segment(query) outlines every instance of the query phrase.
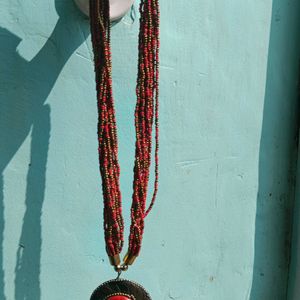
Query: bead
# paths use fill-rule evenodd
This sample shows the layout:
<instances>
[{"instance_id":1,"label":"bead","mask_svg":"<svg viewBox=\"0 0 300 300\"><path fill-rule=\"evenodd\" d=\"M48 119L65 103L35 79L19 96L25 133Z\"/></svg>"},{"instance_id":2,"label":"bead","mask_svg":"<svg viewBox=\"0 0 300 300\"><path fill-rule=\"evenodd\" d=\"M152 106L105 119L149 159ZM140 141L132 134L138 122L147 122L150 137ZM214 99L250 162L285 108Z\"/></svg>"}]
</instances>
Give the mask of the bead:
<instances>
[{"instance_id":1,"label":"bead","mask_svg":"<svg viewBox=\"0 0 300 300\"><path fill-rule=\"evenodd\" d=\"M132 223L130 228L129 243L129 253L137 255L140 250L144 226L144 219L152 208L157 194L158 184L158 151L159 147L158 112L159 51L160 44L159 37L159 0L142 0L139 9L140 13L139 56L138 76L136 86L136 93L137 99L135 113L136 146L134 172L133 192L131 212ZM112 88L112 71L110 37L109 5L108 0L96 0L91 2L91 27L96 79L98 117L98 144L99 160L102 183L104 206L104 228L108 255L113 256L122 250L124 229L121 205L121 196L119 180L120 170L118 159L118 145L116 121ZM155 126L155 142L154 155L155 171L154 190L150 205L145 212L149 178L152 144L152 130Z\"/></svg>"}]
</instances>

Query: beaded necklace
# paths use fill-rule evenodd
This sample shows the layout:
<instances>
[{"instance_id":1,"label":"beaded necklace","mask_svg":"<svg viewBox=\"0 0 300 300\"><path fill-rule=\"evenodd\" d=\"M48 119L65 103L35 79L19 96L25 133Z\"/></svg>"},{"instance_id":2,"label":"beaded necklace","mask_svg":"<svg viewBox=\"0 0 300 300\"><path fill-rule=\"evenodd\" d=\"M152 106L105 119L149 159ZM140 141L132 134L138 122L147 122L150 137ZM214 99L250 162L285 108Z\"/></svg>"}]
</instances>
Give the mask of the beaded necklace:
<instances>
[{"instance_id":1,"label":"beaded necklace","mask_svg":"<svg viewBox=\"0 0 300 300\"><path fill-rule=\"evenodd\" d=\"M141 249L144 227L144 220L151 210L156 198L158 186L158 150L159 146L158 113L159 104L158 100L159 92L158 88L159 80L159 0L141 0L140 7L140 25L138 45L138 69L136 89L135 128L136 133L133 190L131 210L131 221L128 250L121 264L120 256L124 241L124 223L122 213L121 193L119 181L120 175L120 168L118 160L118 145L116 120L112 87L112 72L110 37L110 11L109 0L90 0L91 31L94 56L98 112L98 127L99 159L104 205L104 226L106 250L112 265L119 274L133 264ZM150 299L149 295L141 286L125 280L121 280L118 275L117 279L101 285L92 295L92 300L111 299L118 293L123 294L125 288L124 297L119 299ZM146 203L148 188L151 159L153 133L153 125L155 130L155 151L154 155L155 167L154 192L149 207L146 209ZM105 292L108 285L110 292ZM113 285L115 291L110 290Z\"/></svg>"}]
</instances>

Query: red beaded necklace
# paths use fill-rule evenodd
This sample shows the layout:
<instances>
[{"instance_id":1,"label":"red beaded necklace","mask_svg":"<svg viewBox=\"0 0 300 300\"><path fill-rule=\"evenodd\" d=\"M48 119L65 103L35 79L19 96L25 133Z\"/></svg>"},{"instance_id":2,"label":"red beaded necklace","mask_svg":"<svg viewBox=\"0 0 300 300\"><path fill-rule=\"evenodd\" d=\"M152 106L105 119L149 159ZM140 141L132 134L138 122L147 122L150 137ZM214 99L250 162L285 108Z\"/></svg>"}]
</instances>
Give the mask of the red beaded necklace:
<instances>
[{"instance_id":1,"label":"red beaded necklace","mask_svg":"<svg viewBox=\"0 0 300 300\"><path fill-rule=\"evenodd\" d=\"M144 228L144 220L152 208L156 197L158 185L158 108L159 54L159 0L141 0L140 7L140 26L138 48L138 70L136 90L137 99L135 111L135 126L136 134L133 191L131 211L131 221L128 251L121 265L119 256L122 250L124 239L124 227L119 179L120 175L120 168L118 160L118 145L116 120L112 90L110 30L109 0L90 0L90 11L92 40L94 55L98 109L98 135L100 171L102 179L102 185L104 205L104 225L106 250L112 264L118 272L125 269L132 264L140 252ZM145 209L148 189L153 133L153 124L155 128L155 170L154 191L149 208Z\"/></svg>"}]
</instances>

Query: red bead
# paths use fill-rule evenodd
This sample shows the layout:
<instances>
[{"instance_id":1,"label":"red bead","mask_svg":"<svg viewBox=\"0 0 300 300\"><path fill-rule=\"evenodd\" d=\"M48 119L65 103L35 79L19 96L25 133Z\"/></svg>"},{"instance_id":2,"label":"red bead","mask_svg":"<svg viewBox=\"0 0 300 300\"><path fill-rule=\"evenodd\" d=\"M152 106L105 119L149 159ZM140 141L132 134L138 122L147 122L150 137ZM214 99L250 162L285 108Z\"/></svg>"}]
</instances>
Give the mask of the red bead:
<instances>
[{"instance_id":1,"label":"red bead","mask_svg":"<svg viewBox=\"0 0 300 300\"><path fill-rule=\"evenodd\" d=\"M109 300L130 300L135 299L130 297L124 296L112 296L107 299Z\"/></svg>"},{"instance_id":2,"label":"red bead","mask_svg":"<svg viewBox=\"0 0 300 300\"><path fill-rule=\"evenodd\" d=\"M158 182L158 88L159 72L158 68L159 60L159 9L158 0L143 0L140 5L141 17L140 21L139 56L138 76L136 87L137 100L135 113L136 145L132 206L131 213L132 223L130 231L129 246L131 253L138 254L140 250L144 225L144 219L151 209L156 198ZM102 0L94 0L92 4L91 26L96 78L96 84L99 116L98 123L99 160L102 179L104 206L104 227L108 253L112 256L121 251L123 243L123 222L121 206L121 196L119 180L120 170L118 159L118 146L116 121L112 89L111 66L110 27L108 5L100 5ZM155 147L154 151L155 173L154 191L149 208L145 211L149 178L150 164L152 148L152 130L155 124ZM116 297L109 300L122 300Z\"/></svg>"}]
</instances>

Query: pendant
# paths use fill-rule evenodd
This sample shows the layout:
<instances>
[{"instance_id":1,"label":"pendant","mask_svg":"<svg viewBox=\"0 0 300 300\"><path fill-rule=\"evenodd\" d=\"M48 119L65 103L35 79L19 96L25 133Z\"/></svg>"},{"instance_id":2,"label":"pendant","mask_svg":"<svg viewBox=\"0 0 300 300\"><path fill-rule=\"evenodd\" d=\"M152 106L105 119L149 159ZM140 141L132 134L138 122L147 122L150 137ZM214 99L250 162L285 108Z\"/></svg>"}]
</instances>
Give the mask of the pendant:
<instances>
[{"instance_id":1,"label":"pendant","mask_svg":"<svg viewBox=\"0 0 300 300\"><path fill-rule=\"evenodd\" d=\"M151 300L149 293L140 285L134 282L128 280L122 279L111 280L106 282L102 284L95 290L91 296L90 300Z\"/></svg>"}]
</instances>

